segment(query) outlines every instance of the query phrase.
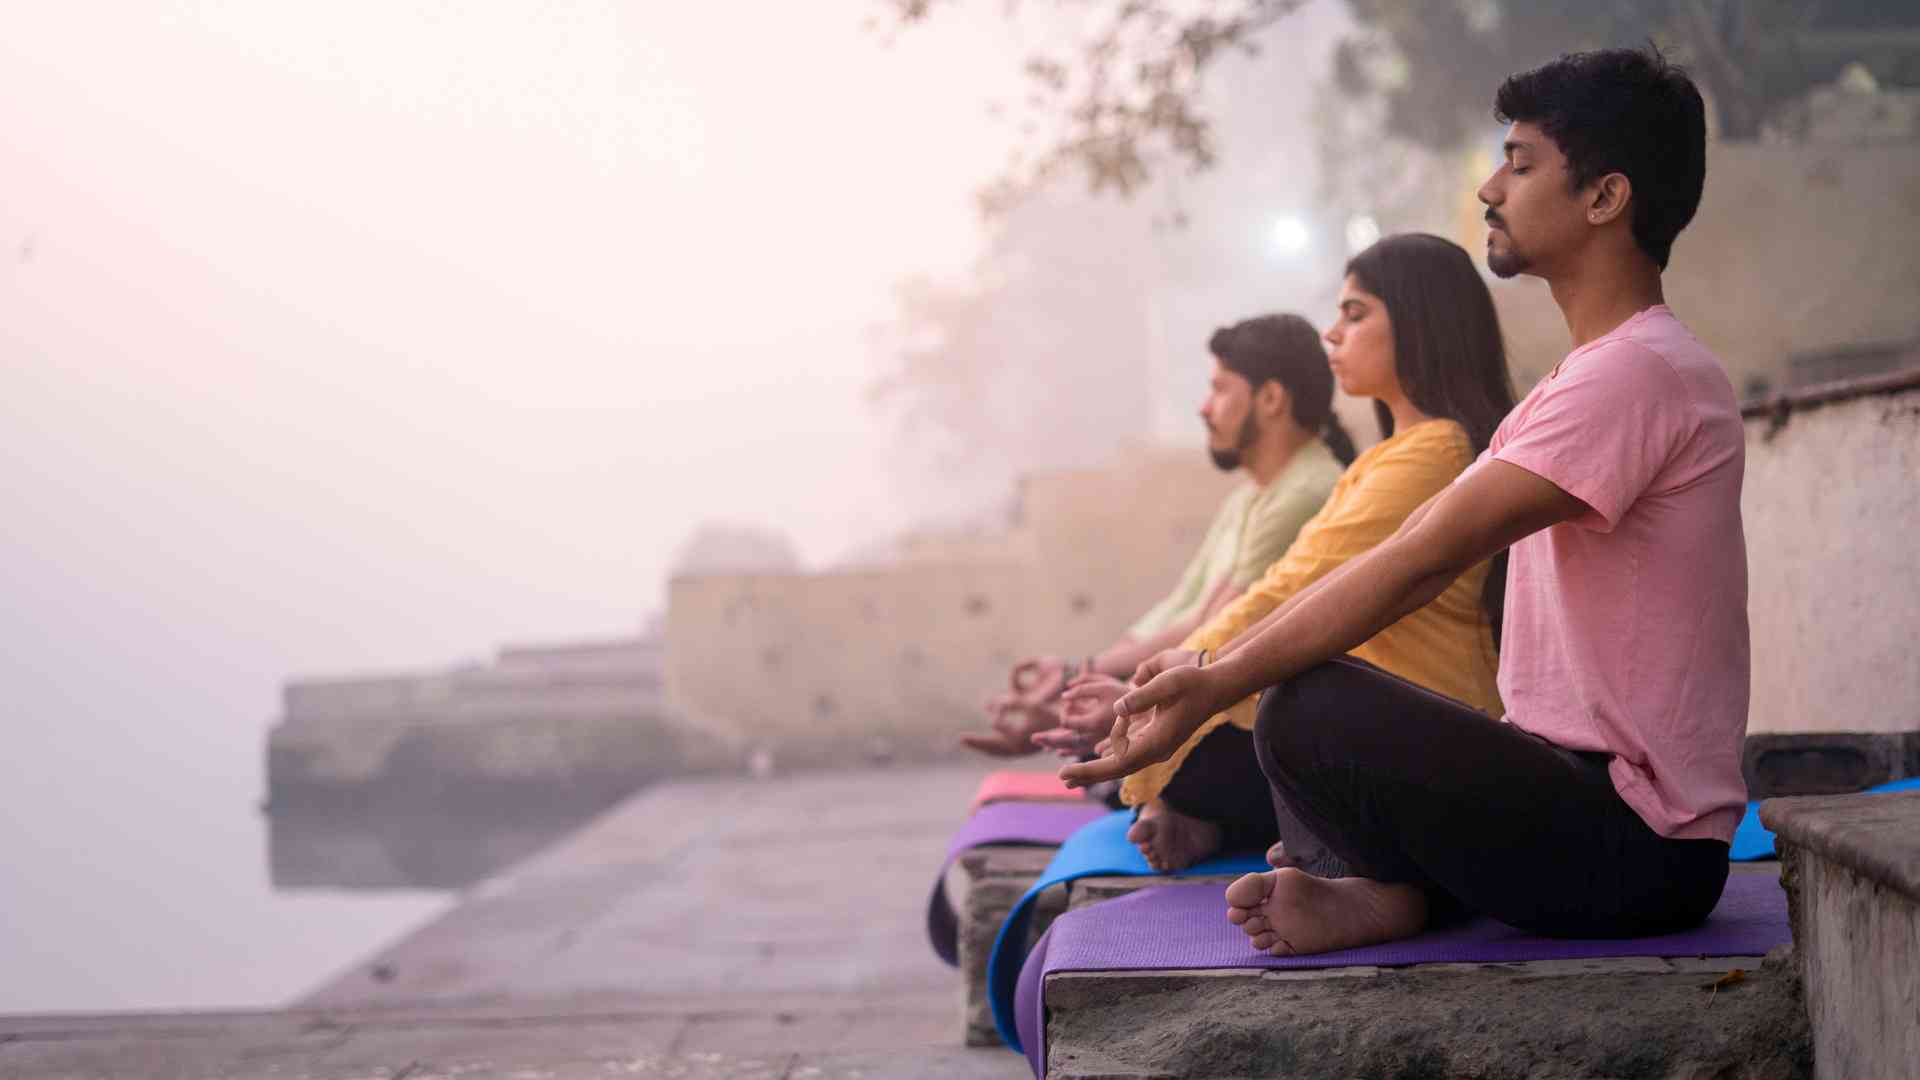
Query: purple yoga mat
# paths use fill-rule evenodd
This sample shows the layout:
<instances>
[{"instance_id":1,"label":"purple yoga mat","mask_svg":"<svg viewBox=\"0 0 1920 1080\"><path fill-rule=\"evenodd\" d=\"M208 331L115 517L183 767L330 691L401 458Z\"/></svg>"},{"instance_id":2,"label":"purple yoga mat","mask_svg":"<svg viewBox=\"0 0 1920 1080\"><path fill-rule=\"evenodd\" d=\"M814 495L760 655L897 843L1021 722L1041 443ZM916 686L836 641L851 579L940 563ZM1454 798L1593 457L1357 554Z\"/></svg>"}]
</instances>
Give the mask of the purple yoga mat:
<instances>
[{"instance_id":1,"label":"purple yoga mat","mask_svg":"<svg viewBox=\"0 0 1920 1080\"><path fill-rule=\"evenodd\" d=\"M1253 951L1246 936L1225 918L1226 908L1220 885L1173 885L1151 888L1058 917L1024 964L1015 998L1020 1037L1036 1076L1044 1075L1044 977L1062 971L1205 969L1304 969L1349 966L1402 966L1426 963L1505 963L1554 959L1761 955L1791 940L1785 892L1772 874L1733 873L1711 917L1698 928L1667 935L1627 939L1562 939L1538 937L1483 917L1393 943L1304 957L1276 957Z\"/></svg>"},{"instance_id":2,"label":"purple yoga mat","mask_svg":"<svg viewBox=\"0 0 1920 1080\"><path fill-rule=\"evenodd\" d=\"M953 862L967 849L988 844L1058 845L1086 823L1108 813L1108 807L1090 800L1082 802L1048 801L1007 801L991 803L978 809L950 840L947 854L934 881L928 907L928 933L935 952L949 965L957 965L957 919L946 896L945 877Z\"/></svg>"}]
</instances>

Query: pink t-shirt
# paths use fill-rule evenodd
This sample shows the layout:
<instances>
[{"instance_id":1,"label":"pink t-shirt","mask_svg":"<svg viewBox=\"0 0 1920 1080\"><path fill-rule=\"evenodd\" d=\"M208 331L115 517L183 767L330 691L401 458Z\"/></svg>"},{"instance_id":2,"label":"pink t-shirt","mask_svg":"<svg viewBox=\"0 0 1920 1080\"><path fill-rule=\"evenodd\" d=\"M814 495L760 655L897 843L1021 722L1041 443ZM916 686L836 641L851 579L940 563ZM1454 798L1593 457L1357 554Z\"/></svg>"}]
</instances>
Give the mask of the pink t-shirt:
<instances>
[{"instance_id":1,"label":"pink t-shirt","mask_svg":"<svg viewBox=\"0 0 1920 1080\"><path fill-rule=\"evenodd\" d=\"M1747 800L1740 762L1750 693L1746 562L1740 503L1744 464L1744 433L1733 389L1716 358L1662 304L1638 313L1610 333L1571 353L1501 424L1486 453L1544 478L1585 503L1592 512L1525 538L1511 548L1498 686L1511 723L1566 748L1611 752L1610 777L1622 798L1661 836L1730 840Z\"/></svg>"}]
</instances>

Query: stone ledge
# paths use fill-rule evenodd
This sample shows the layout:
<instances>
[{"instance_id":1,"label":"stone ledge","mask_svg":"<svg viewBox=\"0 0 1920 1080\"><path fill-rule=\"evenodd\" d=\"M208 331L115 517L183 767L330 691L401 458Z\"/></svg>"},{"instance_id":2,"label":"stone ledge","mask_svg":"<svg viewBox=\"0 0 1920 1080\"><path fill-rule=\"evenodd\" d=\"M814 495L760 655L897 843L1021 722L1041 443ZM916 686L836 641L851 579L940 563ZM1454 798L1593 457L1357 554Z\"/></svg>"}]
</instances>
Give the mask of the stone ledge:
<instances>
[{"instance_id":1,"label":"stone ledge","mask_svg":"<svg viewBox=\"0 0 1920 1080\"><path fill-rule=\"evenodd\" d=\"M1748 734L1743 749L1743 773L1752 799L1853 793L1893 780L1920 774L1920 731L1890 732L1764 732Z\"/></svg>"},{"instance_id":2,"label":"stone ledge","mask_svg":"<svg viewBox=\"0 0 1920 1080\"><path fill-rule=\"evenodd\" d=\"M1581 1077L1714 1077L1718 1080L1783 1080L1810 1075L1813 1051L1790 957L1671 961L1645 958L1564 963L1330 969L1322 972L1198 971L1062 973L1048 977L1048 1076L1056 1078L1282 1075L1306 1078L1362 1076ZM1716 990L1717 977L1737 968L1744 978Z\"/></svg>"},{"instance_id":3,"label":"stone ledge","mask_svg":"<svg viewBox=\"0 0 1920 1080\"><path fill-rule=\"evenodd\" d=\"M1761 822L1775 833L1781 844L1795 847L1845 868L1912 899L1920 901L1920 790L1867 795L1810 796L1774 799L1761 804Z\"/></svg>"},{"instance_id":4,"label":"stone ledge","mask_svg":"<svg viewBox=\"0 0 1920 1080\"><path fill-rule=\"evenodd\" d=\"M1217 884L1223 888L1239 875L1202 875L1182 877L1157 876L1090 876L1073 881L1069 910L1077 910L1082 907L1127 895L1147 888L1177 884Z\"/></svg>"}]
</instances>

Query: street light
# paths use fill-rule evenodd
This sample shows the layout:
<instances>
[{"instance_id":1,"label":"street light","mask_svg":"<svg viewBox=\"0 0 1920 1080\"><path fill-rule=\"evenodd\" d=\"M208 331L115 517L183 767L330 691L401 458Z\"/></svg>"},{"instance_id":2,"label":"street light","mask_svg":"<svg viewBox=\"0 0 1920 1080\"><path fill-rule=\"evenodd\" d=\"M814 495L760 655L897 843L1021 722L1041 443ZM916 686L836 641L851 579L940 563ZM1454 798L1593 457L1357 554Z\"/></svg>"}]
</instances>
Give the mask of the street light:
<instances>
[{"instance_id":1,"label":"street light","mask_svg":"<svg viewBox=\"0 0 1920 1080\"><path fill-rule=\"evenodd\" d=\"M1310 244L1310 233L1306 224L1296 216L1283 216L1277 220L1273 228L1272 242L1276 250L1284 256L1296 256L1304 252Z\"/></svg>"}]
</instances>

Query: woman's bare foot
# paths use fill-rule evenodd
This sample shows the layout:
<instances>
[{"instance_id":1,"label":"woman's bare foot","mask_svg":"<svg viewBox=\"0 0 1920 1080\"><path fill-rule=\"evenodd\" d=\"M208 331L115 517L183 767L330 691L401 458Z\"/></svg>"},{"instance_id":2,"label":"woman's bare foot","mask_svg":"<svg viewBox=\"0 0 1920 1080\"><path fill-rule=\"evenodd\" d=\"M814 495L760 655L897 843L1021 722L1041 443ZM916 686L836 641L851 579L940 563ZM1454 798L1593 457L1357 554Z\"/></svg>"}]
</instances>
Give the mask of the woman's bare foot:
<instances>
[{"instance_id":1,"label":"woman's bare foot","mask_svg":"<svg viewBox=\"0 0 1920 1080\"><path fill-rule=\"evenodd\" d=\"M1222 844L1221 829L1217 824L1180 813L1156 798L1142 808L1138 817L1128 831L1127 838L1139 848L1151 868L1164 873L1182 870L1216 853Z\"/></svg>"},{"instance_id":2,"label":"woman's bare foot","mask_svg":"<svg viewBox=\"0 0 1920 1080\"><path fill-rule=\"evenodd\" d=\"M1288 854L1285 846L1284 841L1277 841L1267 850L1266 857L1268 864L1277 869L1302 866L1301 861Z\"/></svg>"},{"instance_id":3,"label":"woman's bare foot","mask_svg":"<svg viewBox=\"0 0 1920 1080\"><path fill-rule=\"evenodd\" d=\"M1411 937L1425 928L1428 914L1426 897L1416 886L1384 883L1361 877L1322 879L1292 867L1246 875L1227 886L1228 918L1248 935L1254 948L1276 956L1305 955L1366 946Z\"/></svg>"}]
</instances>

